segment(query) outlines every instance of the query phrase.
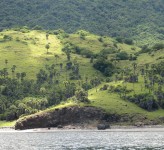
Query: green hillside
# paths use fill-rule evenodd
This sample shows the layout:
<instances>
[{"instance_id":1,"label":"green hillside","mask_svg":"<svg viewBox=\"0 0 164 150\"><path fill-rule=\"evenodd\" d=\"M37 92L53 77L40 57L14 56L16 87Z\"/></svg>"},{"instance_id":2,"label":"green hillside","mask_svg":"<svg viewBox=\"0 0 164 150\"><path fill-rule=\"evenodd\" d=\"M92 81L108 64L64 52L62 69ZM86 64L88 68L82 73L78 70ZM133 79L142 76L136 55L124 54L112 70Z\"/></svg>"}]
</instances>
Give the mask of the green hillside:
<instances>
[{"instance_id":1,"label":"green hillside","mask_svg":"<svg viewBox=\"0 0 164 150\"><path fill-rule=\"evenodd\" d=\"M36 30L31 30L26 27L17 28L0 31L0 120L8 120L14 120L27 115L33 114L48 108L52 110L53 109L66 106L78 105L85 106L92 106L100 108L111 114L126 115L124 114L146 116L149 120L164 117L164 85L164 70L163 66L164 60L164 46L162 43L158 43L153 46L139 48L132 43L105 36L100 36L81 30L71 34L66 33L62 30L52 30L48 31ZM1 123L5 125L4 121Z\"/></svg>"},{"instance_id":2,"label":"green hillside","mask_svg":"<svg viewBox=\"0 0 164 150\"><path fill-rule=\"evenodd\" d=\"M28 78L35 78L36 73L38 72L40 68L44 67L45 64L47 59L52 58L55 52L59 53L63 53L61 51L61 45L59 40L54 36L50 35L50 39L51 40L47 41L51 43L51 47L49 50L50 54L48 55L46 54L46 50L45 46L47 43L45 33L40 31L31 31L26 33L10 30L6 30L8 31L1 32L0 37L1 41L0 48L1 59L0 60L0 66L1 68L5 67L5 59L9 60L8 61L7 67L10 69L14 65L16 65L16 71L19 72L25 72L29 74ZM12 39L10 40L6 39L6 41L3 37L5 36L10 36L8 37Z\"/></svg>"},{"instance_id":3,"label":"green hillside","mask_svg":"<svg viewBox=\"0 0 164 150\"><path fill-rule=\"evenodd\" d=\"M132 0L89 0L63 0L57 1L49 0L43 1L37 0L33 1L31 0L27 1L21 0L1 0L0 7L0 25L1 29L13 27L24 26L34 27L38 25L45 29L63 29L67 32L74 32L80 29L87 30L96 34L117 37L130 38L135 39L137 43L142 45L155 43L164 39L163 33L164 33L163 25L164 19L163 15L164 11L164 0L138 0L140 1Z\"/></svg>"},{"instance_id":4,"label":"green hillside","mask_svg":"<svg viewBox=\"0 0 164 150\"><path fill-rule=\"evenodd\" d=\"M156 119L164 116L164 110L162 109L157 110L152 112L147 111L139 107L135 104L131 103L128 102L130 101L123 100L119 95L114 93L110 93L107 91L100 91L96 92L96 89L93 89L89 91L89 98L91 101L91 106L99 107L103 109L107 112L111 114L117 114L124 115L122 114L134 115L145 116L149 118L150 119ZM137 94L137 92L140 93L136 90L135 90ZM136 84L135 87L136 89Z\"/></svg>"}]
</instances>

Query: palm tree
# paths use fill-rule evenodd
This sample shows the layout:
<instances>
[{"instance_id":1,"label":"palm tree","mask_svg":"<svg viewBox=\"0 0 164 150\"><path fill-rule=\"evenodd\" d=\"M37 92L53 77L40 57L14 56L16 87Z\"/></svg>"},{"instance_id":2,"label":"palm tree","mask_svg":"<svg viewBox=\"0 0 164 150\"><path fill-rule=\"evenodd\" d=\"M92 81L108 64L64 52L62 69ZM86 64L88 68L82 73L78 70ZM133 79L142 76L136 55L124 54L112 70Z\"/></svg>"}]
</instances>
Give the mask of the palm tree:
<instances>
[{"instance_id":1,"label":"palm tree","mask_svg":"<svg viewBox=\"0 0 164 150\"><path fill-rule=\"evenodd\" d=\"M56 61L56 65L57 65L57 61L59 57L56 53L54 56Z\"/></svg>"},{"instance_id":2,"label":"palm tree","mask_svg":"<svg viewBox=\"0 0 164 150\"><path fill-rule=\"evenodd\" d=\"M145 74L145 70L146 69L142 68L139 70L141 71L141 75L144 76Z\"/></svg>"},{"instance_id":3,"label":"palm tree","mask_svg":"<svg viewBox=\"0 0 164 150\"><path fill-rule=\"evenodd\" d=\"M17 73L16 76L18 80L20 79L21 75L20 73Z\"/></svg>"},{"instance_id":4,"label":"palm tree","mask_svg":"<svg viewBox=\"0 0 164 150\"><path fill-rule=\"evenodd\" d=\"M135 76L136 73L137 65L138 64L134 62L132 65L133 65L133 72Z\"/></svg>"},{"instance_id":5,"label":"palm tree","mask_svg":"<svg viewBox=\"0 0 164 150\"><path fill-rule=\"evenodd\" d=\"M48 44L46 44L45 47L47 50L47 55L48 53L48 49L49 51L50 45Z\"/></svg>"},{"instance_id":6,"label":"palm tree","mask_svg":"<svg viewBox=\"0 0 164 150\"><path fill-rule=\"evenodd\" d=\"M5 79L8 75L8 73L7 68L4 68L3 71L3 75Z\"/></svg>"},{"instance_id":7,"label":"palm tree","mask_svg":"<svg viewBox=\"0 0 164 150\"><path fill-rule=\"evenodd\" d=\"M93 55L92 57L91 55L90 62L91 63L93 63L94 59Z\"/></svg>"},{"instance_id":8,"label":"palm tree","mask_svg":"<svg viewBox=\"0 0 164 150\"><path fill-rule=\"evenodd\" d=\"M145 65L146 71L145 69L146 76L148 74L149 64L147 64Z\"/></svg>"},{"instance_id":9,"label":"palm tree","mask_svg":"<svg viewBox=\"0 0 164 150\"><path fill-rule=\"evenodd\" d=\"M49 73L50 84L54 83L53 82L54 74L54 70L51 70Z\"/></svg>"},{"instance_id":10,"label":"palm tree","mask_svg":"<svg viewBox=\"0 0 164 150\"><path fill-rule=\"evenodd\" d=\"M50 70L56 69L55 68L55 64L52 64L50 68Z\"/></svg>"},{"instance_id":11,"label":"palm tree","mask_svg":"<svg viewBox=\"0 0 164 150\"><path fill-rule=\"evenodd\" d=\"M96 76L94 76L93 80L92 78L92 83L95 88L96 88L96 93L97 91L97 87L99 83L100 82L98 77Z\"/></svg>"},{"instance_id":12,"label":"palm tree","mask_svg":"<svg viewBox=\"0 0 164 150\"><path fill-rule=\"evenodd\" d=\"M48 40L49 36L48 32L46 35L46 40Z\"/></svg>"},{"instance_id":13,"label":"palm tree","mask_svg":"<svg viewBox=\"0 0 164 150\"><path fill-rule=\"evenodd\" d=\"M16 70L16 65L13 65L11 69L13 78L14 78L15 68Z\"/></svg>"},{"instance_id":14,"label":"palm tree","mask_svg":"<svg viewBox=\"0 0 164 150\"><path fill-rule=\"evenodd\" d=\"M0 75L2 78L3 74L3 70L0 70Z\"/></svg>"},{"instance_id":15,"label":"palm tree","mask_svg":"<svg viewBox=\"0 0 164 150\"><path fill-rule=\"evenodd\" d=\"M48 72L49 69L49 66L50 65L46 64L45 67L45 68Z\"/></svg>"},{"instance_id":16,"label":"palm tree","mask_svg":"<svg viewBox=\"0 0 164 150\"><path fill-rule=\"evenodd\" d=\"M71 56L70 52L71 54L71 51L69 47L65 47L65 51L64 51L67 57L67 60L70 61Z\"/></svg>"},{"instance_id":17,"label":"palm tree","mask_svg":"<svg viewBox=\"0 0 164 150\"><path fill-rule=\"evenodd\" d=\"M5 59L6 69L7 67L8 61L9 60Z\"/></svg>"},{"instance_id":18,"label":"palm tree","mask_svg":"<svg viewBox=\"0 0 164 150\"><path fill-rule=\"evenodd\" d=\"M63 83L66 88L69 82L68 81L64 81Z\"/></svg>"},{"instance_id":19,"label":"palm tree","mask_svg":"<svg viewBox=\"0 0 164 150\"><path fill-rule=\"evenodd\" d=\"M26 75L25 71L24 73L23 71L21 74L21 81L23 81L23 80Z\"/></svg>"},{"instance_id":20,"label":"palm tree","mask_svg":"<svg viewBox=\"0 0 164 150\"><path fill-rule=\"evenodd\" d=\"M62 72L63 64L64 63L60 63L60 72Z\"/></svg>"},{"instance_id":21,"label":"palm tree","mask_svg":"<svg viewBox=\"0 0 164 150\"><path fill-rule=\"evenodd\" d=\"M118 80L118 73L115 73L115 84Z\"/></svg>"}]
</instances>

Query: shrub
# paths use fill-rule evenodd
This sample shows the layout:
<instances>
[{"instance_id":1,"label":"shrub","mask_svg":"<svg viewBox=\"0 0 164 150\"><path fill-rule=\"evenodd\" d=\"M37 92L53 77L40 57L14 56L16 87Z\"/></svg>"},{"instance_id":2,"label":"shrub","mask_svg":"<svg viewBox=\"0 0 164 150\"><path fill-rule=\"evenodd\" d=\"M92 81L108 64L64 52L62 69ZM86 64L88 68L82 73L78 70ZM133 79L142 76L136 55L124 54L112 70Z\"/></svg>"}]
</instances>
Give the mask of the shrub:
<instances>
[{"instance_id":1,"label":"shrub","mask_svg":"<svg viewBox=\"0 0 164 150\"><path fill-rule=\"evenodd\" d=\"M104 86L99 89L102 91L104 91L108 89L109 85L105 84L106 85L102 85Z\"/></svg>"},{"instance_id":2,"label":"shrub","mask_svg":"<svg viewBox=\"0 0 164 150\"><path fill-rule=\"evenodd\" d=\"M105 49L101 50L99 55L104 54L104 55L111 54L115 53L116 52L115 48L103 48Z\"/></svg>"},{"instance_id":3,"label":"shrub","mask_svg":"<svg viewBox=\"0 0 164 150\"><path fill-rule=\"evenodd\" d=\"M6 40L12 40L12 37L8 35L4 35L3 39Z\"/></svg>"},{"instance_id":4,"label":"shrub","mask_svg":"<svg viewBox=\"0 0 164 150\"><path fill-rule=\"evenodd\" d=\"M83 41L84 40L86 39L86 35L84 33L80 33L80 37Z\"/></svg>"},{"instance_id":5,"label":"shrub","mask_svg":"<svg viewBox=\"0 0 164 150\"><path fill-rule=\"evenodd\" d=\"M138 76L136 75L130 74L132 75L127 76L125 79L126 82L135 83L139 82L138 81Z\"/></svg>"},{"instance_id":6,"label":"shrub","mask_svg":"<svg viewBox=\"0 0 164 150\"><path fill-rule=\"evenodd\" d=\"M20 32L24 33L28 33L30 31L27 29L23 28L19 30L21 31Z\"/></svg>"},{"instance_id":7,"label":"shrub","mask_svg":"<svg viewBox=\"0 0 164 150\"><path fill-rule=\"evenodd\" d=\"M103 42L103 38L101 37L99 37L98 40L99 42Z\"/></svg>"},{"instance_id":8,"label":"shrub","mask_svg":"<svg viewBox=\"0 0 164 150\"><path fill-rule=\"evenodd\" d=\"M112 74L113 74L115 70L114 65L110 62L106 60L102 59L104 58L99 58L93 65L93 67L101 72L106 76L112 76Z\"/></svg>"},{"instance_id":9,"label":"shrub","mask_svg":"<svg viewBox=\"0 0 164 150\"><path fill-rule=\"evenodd\" d=\"M123 38L121 37L117 37L116 40L117 42L122 43L123 43Z\"/></svg>"},{"instance_id":10,"label":"shrub","mask_svg":"<svg viewBox=\"0 0 164 150\"><path fill-rule=\"evenodd\" d=\"M151 52L151 49L146 45L145 45L141 48L141 52L139 53L146 53Z\"/></svg>"},{"instance_id":11,"label":"shrub","mask_svg":"<svg viewBox=\"0 0 164 150\"><path fill-rule=\"evenodd\" d=\"M134 47L132 47L131 50L135 51L137 49Z\"/></svg>"},{"instance_id":12,"label":"shrub","mask_svg":"<svg viewBox=\"0 0 164 150\"><path fill-rule=\"evenodd\" d=\"M92 85L89 83L83 83L82 86L83 89L87 91L88 90L92 88Z\"/></svg>"},{"instance_id":13,"label":"shrub","mask_svg":"<svg viewBox=\"0 0 164 150\"><path fill-rule=\"evenodd\" d=\"M159 50L164 48L164 44L162 43L158 43L153 46L153 50Z\"/></svg>"},{"instance_id":14,"label":"shrub","mask_svg":"<svg viewBox=\"0 0 164 150\"><path fill-rule=\"evenodd\" d=\"M88 58L95 57L94 55L95 55L93 52L87 49L79 47L80 46L74 46L74 52L77 54L82 55Z\"/></svg>"},{"instance_id":15,"label":"shrub","mask_svg":"<svg viewBox=\"0 0 164 150\"><path fill-rule=\"evenodd\" d=\"M110 77L109 77L107 77L105 81L108 83L113 81L112 80Z\"/></svg>"},{"instance_id":16,"label":"shrub","mask_svg":"<svg viewBox=\"0 0 164 150\"><path fill-rule=\"evenodd\" d=\"M131 39L125 39L124 42L125 43L129 45L133 45L133 40Z\"/></svg>"},{"instance_id":17,"label":"shrub","mask_svg":"<svg viewBox=\"0 0 164 150\"><path fill-rule=\"evenodd\" d=\"M89 50L85 49L84 48L81 52L81 55L83 55L87 57L88 58L92 58L90 57L94 56L93 52Z\"/></svg>"},{"instance_id":18,"label":"shrub","mask_svg":"<svg viewBox=\"0 0 164 150\"><path fill-rule=\"evenodd\" d=\"M81 54L81 52L83 49L78 46L74 46L76 47L74 49L76 54Z\"/></svg>"},{"instance_id":19,"label":"shrub","mask_svg":"<svg viewBox=\"0 0 164 150\"><path fill-rule=\"evenodd\" d=\"M135 94L134 96L127 96L126 99L136 104L140 107L149 111L155 110L158 109L158 104L153 95L149 94L150 93L146 93L142 94L137 94L139 95Z\"/></svg>"},{"instance_id":20,"label":"shrub","mask_svg":"<svg viewBox=\"0 0 164 150\"><path fill-rule=\"evenodd\" d=\"M119 59L122 60L128 60L129 58L128 53L123 51L119 53L115 56Z\"/></svg>"},{"instance_id":21,"label":"shrub","mask_svg":"<svg viewBox=\"0 0 164 150\"><path fill-rule=\"evenodd\" d=\"M131 61L137 60L137 56L132 56L134 55L130 54L129 59Z\"/></svg>"},{"instance_id":22,"label":"shrub","mask_svg":"<svg viewBox=\"0 0 164 150\"><path fill-rule=\"evenodd\" d=\"M37 25L33 27L33 30L42 30L42 27L38 25Z\"/></svg>"},{"instance_id":23,"label":"shrub","mask_svg":"<svg viewBox=\"0 0 164 150\"><path fill-rule=\"evenodd\" d=\"M72 80L77 80L81 79L81 76L80 75L76 75L76 74L72 72L70 73L69 74L69 79Z\"/></svg>"},{"instance_id":24,"label":"shrub","mask_svg":"<svg viewBox=\"0 0 164 150\"><path fill-rule=\"evenodd\" d=\"M70 61L66 63L66 69L69 70L72 68L72 62Z\"/></svg>"},{"instance_id":25,"label":"shrub","mask_svg":"<svg viewBox=\"0 0 164 150\"><path fill-rule=\"evenodd\" d=\"M88 95L87 91L82 90L84 89L79 89L81 90L77 90L75 93L75 96L78 101L83 102L87 102L88 103L89 102Z\"/></svg>"},{"instance_id":26,"label":"shrub","mask_svg":"<svg viewBox=\"0 0 164 150\"><path fill-rule=\"evenodd\" d=\"M126 92L127 93L132 91L127 89L126 88L126 87L119 85L118 86L114 87L116 86L110 86L109 91L109 92L113 92L117 93Z\"/></svg>"}]
</instances>

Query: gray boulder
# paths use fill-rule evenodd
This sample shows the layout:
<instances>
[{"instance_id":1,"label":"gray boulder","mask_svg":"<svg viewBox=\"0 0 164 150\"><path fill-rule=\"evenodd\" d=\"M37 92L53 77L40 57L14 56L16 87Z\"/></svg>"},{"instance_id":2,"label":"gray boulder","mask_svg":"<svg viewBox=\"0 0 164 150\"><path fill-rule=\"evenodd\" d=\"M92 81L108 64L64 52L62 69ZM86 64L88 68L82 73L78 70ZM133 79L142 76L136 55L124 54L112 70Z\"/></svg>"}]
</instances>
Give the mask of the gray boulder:
<instances>
[{"instance_id":1,"label":"gray boulder","mask_svg":"<svg viewBox=\"0 0 164 150\"><path fill-rule=\"evenodd\" d=\"M109 124L98 124L97 127L98 130L102 130L109 129L110 128Z\"/></svg>"}]
</instances>

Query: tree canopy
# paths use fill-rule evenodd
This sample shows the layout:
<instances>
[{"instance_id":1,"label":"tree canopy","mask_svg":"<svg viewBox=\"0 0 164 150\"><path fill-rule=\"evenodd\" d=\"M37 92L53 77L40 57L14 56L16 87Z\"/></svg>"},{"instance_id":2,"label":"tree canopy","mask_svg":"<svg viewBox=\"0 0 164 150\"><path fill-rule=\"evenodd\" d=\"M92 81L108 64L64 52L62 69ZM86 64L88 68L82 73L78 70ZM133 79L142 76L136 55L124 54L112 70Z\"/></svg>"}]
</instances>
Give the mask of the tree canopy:
<instances>
[{"instance_id":1,"label":"tree canopy","mask_svg":"<svg viewBox=\"0 0 164 150\"><path fill-rule=\"evenodd\" d=\"M46 29L63 29L67 32L73 32L79 29L84 29L97 34L104 35L108 35L116 37L125 37L140 40L147 38L156 38L162 40L164 37L163 32L164 34L164 15L163 17L164 9L164 0L138 0L140 1L132 0L88 0L62 0L58 1L50 0L43 1L37 0L34 1L30 0L26 1L22 0L1 0L0 7L0 25L1 29L6 28L18 26L23 26L36 27L38 25Z\"/></svg>"}]
</instances>

